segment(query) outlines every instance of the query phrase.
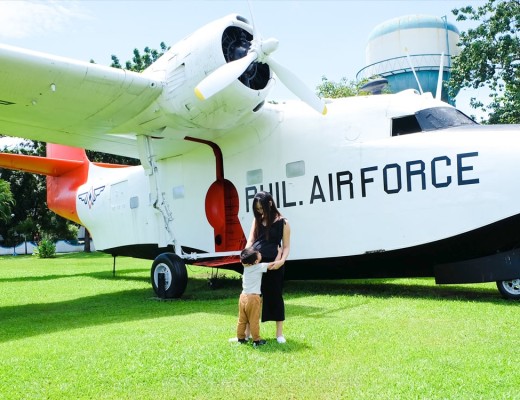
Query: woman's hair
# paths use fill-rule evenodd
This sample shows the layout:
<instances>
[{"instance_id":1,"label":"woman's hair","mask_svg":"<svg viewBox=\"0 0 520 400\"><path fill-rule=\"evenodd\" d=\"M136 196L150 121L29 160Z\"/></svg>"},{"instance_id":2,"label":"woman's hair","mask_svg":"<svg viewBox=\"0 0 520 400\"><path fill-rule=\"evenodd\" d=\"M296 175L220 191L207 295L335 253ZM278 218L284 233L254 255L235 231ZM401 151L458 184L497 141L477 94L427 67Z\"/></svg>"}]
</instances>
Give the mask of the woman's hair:
<instances>
[{"instance_id":1,"label":"woman's hair","mask_svg":"<svg viewBox=\"0 0 520 400\"><path fill-rule=\"evenodd\" d=\"M281 214L278 210L272 196L269 192L261 191L255 194L252 205L253 209L253 213L256 221L255 232L255 238L259 237L259 230L262 223L262 215L257 212L256 208L257 204L260 204L266 217L266 239L269 239L269 231L271 226L278 216L281 216Z\"/></svg>"}]
</instances>

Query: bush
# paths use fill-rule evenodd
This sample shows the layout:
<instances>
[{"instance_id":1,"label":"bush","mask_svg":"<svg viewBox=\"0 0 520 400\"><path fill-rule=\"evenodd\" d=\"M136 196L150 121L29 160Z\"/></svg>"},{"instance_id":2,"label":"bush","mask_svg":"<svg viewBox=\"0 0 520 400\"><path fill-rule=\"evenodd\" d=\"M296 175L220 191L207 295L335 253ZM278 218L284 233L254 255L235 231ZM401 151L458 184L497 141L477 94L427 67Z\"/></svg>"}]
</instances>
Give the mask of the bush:
<instances>
[{"instance_id":1,"label":"bush","mask_svg":"<svg viewBox=\"0 0 520 400\"><path fill-rule=\"evenodd\" d=\"M38 244L38 245L34 250L34 254L38 256L40 258L51 258L55 257L56 253L56 247L55 243L51 240L49 239L42 239Z\"/></svg>"}]
</instances>

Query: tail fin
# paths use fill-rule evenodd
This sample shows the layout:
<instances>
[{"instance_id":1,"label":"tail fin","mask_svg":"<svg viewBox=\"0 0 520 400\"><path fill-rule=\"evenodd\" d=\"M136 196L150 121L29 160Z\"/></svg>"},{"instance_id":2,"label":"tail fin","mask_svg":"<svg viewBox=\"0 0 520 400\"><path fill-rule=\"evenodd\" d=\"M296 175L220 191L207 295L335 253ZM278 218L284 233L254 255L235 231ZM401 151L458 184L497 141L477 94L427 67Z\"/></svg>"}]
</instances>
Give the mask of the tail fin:
<instances>
[{"instance_id":1,"label":"tail fin","mask_svg":"<svg viewBox=\"0 0 520 400\"><path fill-rule=\"evenodd\" d=\"M88 180L89 162L84 149L76 148L53 144L47 144L47 159L52 161L57 169L60 169L60 174L47 175L47 199L48 207L57 214L76 223L81 224L76 209L76 203L77 189Z\"/></svg>"},{"instance_id":2,"label":"tail fin","mask_svg":"<svg viewBox=\"0 0 520 400\"><path fill-rule=\"evenodd\" d=\"M61 145L51 144L47 144L47 157L30 156L24 155L0 153L0 167L45 175L47 176L47 201L49 209L62 216L81 225L76 208L76 194L78 187L87 181L89 168L90 163L83 149L69 147Z\"/></svg>"}]
</instances>

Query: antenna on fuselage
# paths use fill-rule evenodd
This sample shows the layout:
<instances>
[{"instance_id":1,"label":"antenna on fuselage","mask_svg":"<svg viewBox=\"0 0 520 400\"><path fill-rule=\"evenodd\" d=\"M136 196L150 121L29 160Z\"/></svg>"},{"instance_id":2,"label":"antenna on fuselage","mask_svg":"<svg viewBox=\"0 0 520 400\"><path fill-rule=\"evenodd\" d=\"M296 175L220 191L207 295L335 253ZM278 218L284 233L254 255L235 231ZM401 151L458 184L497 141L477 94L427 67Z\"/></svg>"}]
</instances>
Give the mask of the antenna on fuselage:
<instances>
[{"instance_id":1,"label":"antenna on fuselage","mask_svg":"<svg viewBox=\"0 0 520 400\"><path fill-rule=\"evenodd\" d=\"M411 61L411 59L407 48L404 49L404 50L406 54L408 62L410 66L417 83L419 88L420 93L423 94L423 90L417 75L414 67Z\"/></svg>"},{"instance_id":2,"label":"antenna on fuselage","mask_svg":"<svg viewBox=\"0 0 520 400\"><path fill-rule=\"evenodd\" d=\"M444 53L443 51L441 54L439 70L435 99L440 101L441 99L442 91L443 73Z\"/></svg>"}]
</instances>

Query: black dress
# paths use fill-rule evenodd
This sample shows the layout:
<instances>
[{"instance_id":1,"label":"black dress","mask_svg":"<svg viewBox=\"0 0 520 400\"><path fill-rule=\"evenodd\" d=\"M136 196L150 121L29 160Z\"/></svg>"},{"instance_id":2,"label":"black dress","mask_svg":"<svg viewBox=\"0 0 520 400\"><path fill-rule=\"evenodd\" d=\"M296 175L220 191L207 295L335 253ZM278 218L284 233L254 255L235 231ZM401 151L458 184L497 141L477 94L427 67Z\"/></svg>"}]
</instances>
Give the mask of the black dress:
<instances>
[{"instance_id":1,"label":"black dress","mask_svg":"<svg viewBox=\"0 0 520 400\"><path fill-rule=\"evenodd\" d=\"M285 265L276 270L269 270L263 274L261 290L263 298L262 315L262 322L271 321L285 321L285 310L283 296L282 296ZM281 218L273 223L270 228L268 238L266 234L267 228L261 224L259 234L252 246L262 254L262 262L271 262L275 260L278 252L278 248L282 242L285 219Z\"/></svg>"}]
</instances>

